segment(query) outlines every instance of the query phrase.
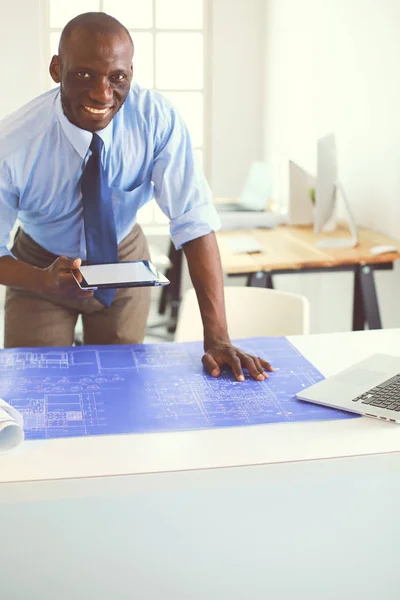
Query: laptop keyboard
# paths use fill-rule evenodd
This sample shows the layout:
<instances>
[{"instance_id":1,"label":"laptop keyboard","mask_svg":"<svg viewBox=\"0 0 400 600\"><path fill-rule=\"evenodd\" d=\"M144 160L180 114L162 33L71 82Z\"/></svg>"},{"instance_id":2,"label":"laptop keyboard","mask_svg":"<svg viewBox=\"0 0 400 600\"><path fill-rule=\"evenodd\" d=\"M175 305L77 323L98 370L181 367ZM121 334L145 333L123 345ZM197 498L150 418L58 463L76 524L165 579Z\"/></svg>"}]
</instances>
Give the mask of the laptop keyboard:
<instances>
[{"instance_id":1,"label":"laptop keyboard","mask_svg":"<svg viewBox=\"0 0 400 600\"><path fill-rule=\"evenodd\" d=\"M396 412L400 412L400 374L398 374L379 385L364 393L358 397L353 399L354 402L361 401L362 404L383 408L388 410L392 410Z\"/></svg>"}]
</instances>

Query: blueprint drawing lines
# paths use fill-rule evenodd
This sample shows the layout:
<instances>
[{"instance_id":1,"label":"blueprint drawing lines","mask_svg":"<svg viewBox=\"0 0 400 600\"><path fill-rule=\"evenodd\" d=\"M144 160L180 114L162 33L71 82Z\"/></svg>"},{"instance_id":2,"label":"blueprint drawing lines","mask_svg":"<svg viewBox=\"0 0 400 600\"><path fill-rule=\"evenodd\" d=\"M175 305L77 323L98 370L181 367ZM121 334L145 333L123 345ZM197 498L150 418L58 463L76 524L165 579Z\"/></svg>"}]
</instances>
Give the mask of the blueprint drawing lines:
<instances>
[{"instance_id":1,"label":"blueprint drawing lines","mask_svg":"<svg viewBox=\"0 0 400 600\"><path fill-rule=\"evenodd\" d=\"M295 393L324 378L286 338L251 338L237 343L246 351L269 360L276 369L266 381L258 382L246 375L245 382L238 383L229 370L223 371L220 378L212 378L206 374L201 363L202 343L172 343L149 345L115 346L83 346L67 348L28 348L0 350L0 396L22 413L26 439L42 439L97 435L160 432L267 424L272 423L354 418L354 415L297 400Z\"/></svg>"}]
</instances>

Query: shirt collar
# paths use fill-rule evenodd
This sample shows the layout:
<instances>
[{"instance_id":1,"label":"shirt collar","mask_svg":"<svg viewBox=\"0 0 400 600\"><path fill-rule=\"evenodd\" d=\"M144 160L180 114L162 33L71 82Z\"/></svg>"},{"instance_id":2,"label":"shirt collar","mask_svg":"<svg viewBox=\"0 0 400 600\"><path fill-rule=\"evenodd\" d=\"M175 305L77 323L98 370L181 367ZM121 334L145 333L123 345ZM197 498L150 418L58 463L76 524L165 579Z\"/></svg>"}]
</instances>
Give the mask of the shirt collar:
<instances>
[{"instance_id":1,"label":"shirt collar","mask_svg":"<svg viewBox=\"0 0 400 600\"><path fill-rule=\"evenodd\" d=\"M77 127L68 120L63 111L61 103L61 96L59 92L56 98L56 112L63 131L74 148L83 159L85 158L89 149L92 139L92 133ZM111 144L113 127L113 120L106 126L108 127L96 132L103 141L105 151L107 151Z\"/></svg>"}]
</instances>

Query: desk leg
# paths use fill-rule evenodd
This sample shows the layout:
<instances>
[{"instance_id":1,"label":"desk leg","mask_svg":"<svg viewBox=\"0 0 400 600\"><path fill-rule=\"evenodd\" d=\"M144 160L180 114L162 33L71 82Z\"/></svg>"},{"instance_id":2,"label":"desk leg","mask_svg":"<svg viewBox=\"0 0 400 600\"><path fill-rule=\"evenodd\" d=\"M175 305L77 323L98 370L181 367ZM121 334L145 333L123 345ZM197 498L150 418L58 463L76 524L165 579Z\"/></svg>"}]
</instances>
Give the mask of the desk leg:
<instances>
[{"instance_id":1,"label":"desk leg","mask_svg":"<svg viewBox=\"0 0 400 600\"><path fill-rule=\"evenodd\" d=\"M253 273L249 274L247 280L247 287L260 287L269 289L273 289L273 281L271 272L265 272L259 271L261 272Z\"/></svg>"},{"instance_id":2,"label":"desk leg","mask_svg":"<svg viewBox=\"0 0 400 600\"><path fill-rule=\"evenodd\" d=\"M171 305L170 321L167 329L169 333L174 333L176 329L178 315L181 299L181 286L182 270L183 254L182 250L176 250L174 247L170 254L173 267L171 274L170 285L165 287L170 287L169 294Z\"/></svg>"},{"instance_id":3,"label":"desk leg","mask_svg":"<svg viewBox=\"0 0 400 600\"><path fill-rule=\"evenodd\" d=\"M164 315L166 311L167 304L168 298L168 293L166 288L169 286L164 286L161 291L159 303L158 308L158 312L160 315ZM168 269L165 275L169 280L168 273Z\"/></svg>"},{"instance_id":4,"label":"desk leg","mask_svg":"<svg viewBox=\"0 0 400 600\"><path fill-rule=\"evenodd\" d=\"M161 291L159 304L158 311L160 315L164 315L166 311L167 306L170 294L170 285L164 286ZM171 278L173 278L173 274L175 266L174 260L176 256L176 251L172 241L170 243L168 255L171 265L166 271L165 275L171 282Z\"/></svg>"},{"instance_id":5,"label":"desk leg","mask_svg":"<svg viewBox=\"0 0 400 600\"><path fill-rule=\"evenodd\" d=\"M369 265L360 265L355 269L354 278L353 322L353 331L358 330L363 330L367 324L368 329L382 329L380 313L377 296L373 268Z\"/></svg>"},{"instance_id":6,"label":"desk leg","mask_svg":"<svg viewBox=\"0 0 400 600\"><path fill-rule=\"evenodd\" d=\"M170 317L168 321L167 329L169 333L175 333L176 325L181 298L182 256L182 250L176 250L172 242L171 241L168 255L171 262L171 267L166 272L166 276L170 281L170 285L162 287L158 309L159 314L165 314L168 304L170 304Z\"/></svg>"}]
</instances>

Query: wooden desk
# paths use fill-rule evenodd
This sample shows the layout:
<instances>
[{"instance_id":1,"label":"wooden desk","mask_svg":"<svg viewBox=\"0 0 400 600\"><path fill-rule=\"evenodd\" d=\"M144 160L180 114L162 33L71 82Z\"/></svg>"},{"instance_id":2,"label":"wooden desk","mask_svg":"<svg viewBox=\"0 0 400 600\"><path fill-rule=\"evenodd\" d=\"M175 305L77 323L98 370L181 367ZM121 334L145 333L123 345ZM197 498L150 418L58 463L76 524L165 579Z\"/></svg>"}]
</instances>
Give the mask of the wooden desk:
<instances>
[{"instance_id":1,"label":"wooden desk","mask_svg":"<svg viewBox=\"0 0 400 600\"><path fill-rule=\"evenodd\" d=\"M400 242L369 229L361 228L359 232L359 244L354 248L320 248L316 246L317 237L311 227L280 226L274 229L264 229L221 231L217 233L223 269L228 276L247 276L247 285L261 287L273 288L273 275L280 274L343 271L350 271L354 273L353 330L362 330L367 325L369 329L381 329L381 320L373 272L378 269L392 269L395 261L400 259ZM228 245L229 238L250 235L257 239L264 246L264 252L252 254L233 254ZM376 255L371 254L372 246L392 244L398 248L399 252ZM336 237L349 235L343 228L331 234L323 234L323 237Z\"/></svg>"}]
</instances>

